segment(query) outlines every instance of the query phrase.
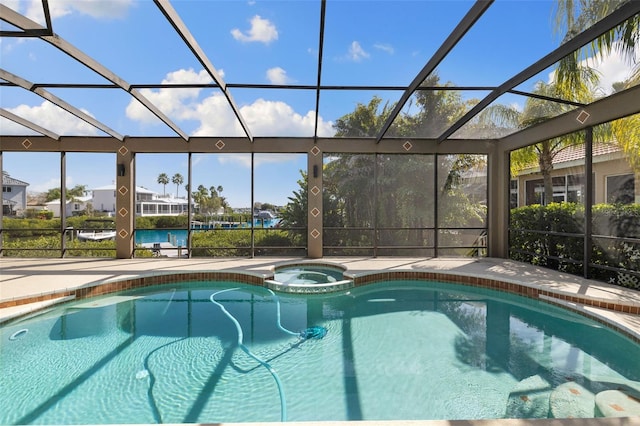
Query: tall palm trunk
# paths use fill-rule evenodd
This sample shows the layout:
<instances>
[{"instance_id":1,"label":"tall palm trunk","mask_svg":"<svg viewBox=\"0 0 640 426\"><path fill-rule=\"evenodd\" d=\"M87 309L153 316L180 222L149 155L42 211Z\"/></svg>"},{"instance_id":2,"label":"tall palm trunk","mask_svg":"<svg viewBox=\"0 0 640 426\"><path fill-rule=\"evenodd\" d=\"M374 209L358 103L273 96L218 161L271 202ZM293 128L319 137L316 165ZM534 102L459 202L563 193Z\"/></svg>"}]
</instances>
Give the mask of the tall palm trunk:
<instances>
[{"instance_id":1,"label":"tall palm trunk","mask_svg":"<svg viewBox=\"0 0 640 426\"><path fill-rule=\"evenodd\" d=\"M553 185L551 173L553 169L553 155L550 141L545 141L540 144L539 163L540 171L543 177L544 187L544 197L542 201L542 205L547 205L553 202Z\"/></svg>"}]
</instances>

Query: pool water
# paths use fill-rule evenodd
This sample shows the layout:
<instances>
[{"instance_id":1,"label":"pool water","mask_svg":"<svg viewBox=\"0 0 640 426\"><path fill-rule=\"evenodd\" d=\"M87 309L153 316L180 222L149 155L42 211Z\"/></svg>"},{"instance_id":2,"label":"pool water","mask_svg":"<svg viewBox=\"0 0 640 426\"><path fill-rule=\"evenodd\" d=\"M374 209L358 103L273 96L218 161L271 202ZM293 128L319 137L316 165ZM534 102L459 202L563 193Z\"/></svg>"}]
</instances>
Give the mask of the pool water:
<instances>
[{"instance_id":1,"label":"pool water","mask_svg":"<svg viewBox=\"0 0 640 426\"><path fill-rule=\"evenodd\" d=\"M281 267L275 270L274 280L285 284L323 284L335 282L343 280L343 270L322 266L318 266L305 265L301 266L297 266Z\"/></svg>"},{"instance_id":2,"label":"pool water","mask_svg":"<svg viewBox=\"0 0 640 426\"><path fill-rule=\"evenodd\" d=\"M9 324L0 329L0 424L186 423L416 419L486 419L510 417L546 417L549 412L549 392L568 382L594 393L616 386L640 390L640 345L586 318L537 301L478 288L423 281L398 281L375 284L328 295L276 295L268 289L228 282L190 283L145 289L75 302L31 318ZM326 336L304 339L293 334L314 326L325 327Z\"/></svg>"}]
</instances>

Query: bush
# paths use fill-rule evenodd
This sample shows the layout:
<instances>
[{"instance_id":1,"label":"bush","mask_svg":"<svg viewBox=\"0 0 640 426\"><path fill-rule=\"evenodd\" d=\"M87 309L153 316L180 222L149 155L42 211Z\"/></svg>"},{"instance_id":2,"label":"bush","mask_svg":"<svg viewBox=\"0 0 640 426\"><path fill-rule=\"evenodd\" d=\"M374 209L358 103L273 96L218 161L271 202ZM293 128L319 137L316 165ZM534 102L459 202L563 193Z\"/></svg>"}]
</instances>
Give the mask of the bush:
<instances>
[{"instance_id":1,"label":"bush","mask_svg":"<svg viewBox=\"0 0 640 426\"><path fill-rule=\"evenodd\" d=\"M135 222L136 229L163 229L178 228L187 229L187 215L180 215L178 216L152 216L136 217Z\"/></svg>"},{"instance_id":2,"label":"bush","mask_svg":"<svg viewBox=\"0 0 640 426\"><path fill-rule=\"evenodd\" d=\"M573 203L553 203L547 206L533 205L512 209L510 221L510 258L579 275L583 275L584 251L584 206ZM622 276L618 269L640 273L640 244L624 240L620 238L640 238L640 205L616 205L600 204L592 207L592 237L590 277L605 281L626 285L629 279L623 272ZM552 235L553 232L577 235Z\"/></svg>"},{"instance_id":3,"label":"bush","mask_svg":"<svg viewBox=\"0 0 640 426\"><path fill-rule=\"evenodd\" d=\"M250 254L251 240L251 234L249 230L209 230L194 233L192 237L192 256L196 257L211 256L229 257L246 256Z\"/></svg>"}]
</instances>

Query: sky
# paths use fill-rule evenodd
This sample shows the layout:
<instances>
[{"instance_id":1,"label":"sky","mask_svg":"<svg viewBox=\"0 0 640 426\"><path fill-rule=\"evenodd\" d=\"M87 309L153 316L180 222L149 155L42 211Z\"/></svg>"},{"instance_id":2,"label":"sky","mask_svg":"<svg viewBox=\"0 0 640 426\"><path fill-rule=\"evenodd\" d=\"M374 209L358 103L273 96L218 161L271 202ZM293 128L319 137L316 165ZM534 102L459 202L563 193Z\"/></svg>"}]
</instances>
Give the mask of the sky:
<instances>
[{"instance_id":1,"label":"sky","mask_svg":"<svg viewBox=\"0 0 640 426\"><path fill-rule=\"evenodd\" d=\"M320 3L316 1L175 0L171 3L225 83L316 85ZM470 0L434 1L328 0L326 10L322 73L322 85L404 86L409 84L473 4ZM209 83L213 81L151 0L49 0L54 32L130 84L189 83ZM459 86L497 86L557 47L561 37L553 32L554 1L497 0L438 67L440 78ZM316 94L314 90L229 89L253 136L313 136ZM243 132L223 94L215 88L143 89L139 90L189 136L244 136ZM39 83L109 83L102 76L77 63L51 45L37 40L4 37L0 40L1 68L26 80ZM123 90L74 89L52 88L48 90L121 134L133 136L175 136L175 132ZM250 206L251 155L193 155L193 186L223 186L223 194L234 208ZM34 94L21 88L0 87L1 107L61 135L105 135L101 132ZM261 154L255 156L255 200L283 206L298 187L299 170L307 168L305 155ZM60 167L59 154L9 153L3 154L3 169L13 177L29 183L28 192L40 192L59 185ZM138 154L136 184L160 193L186 194L184 186L157 184L158 174L187 176L187 154ZM320 98L318 136L332 136L334 120L354 110L358 103L367 104L374 94L395 103L402 91L324 91ZM86 185L89 189L112 184L116 160L113 154L67 153L67 187ZM613 82L628 78L632 64L614 55L596 66L601 73L601 92L608 93ZM0 0L3 4L43 25L41 0ZM27 135L35 133L0 117L0 133ZM550 81L551 68L516 88L530 92L537 81ZM525 98L507 94L498 101L522 109ZM464 93L464 97L482 97L485 93ZM16 30L3 21L0 30Z\"/></svg>"}]
</instances>

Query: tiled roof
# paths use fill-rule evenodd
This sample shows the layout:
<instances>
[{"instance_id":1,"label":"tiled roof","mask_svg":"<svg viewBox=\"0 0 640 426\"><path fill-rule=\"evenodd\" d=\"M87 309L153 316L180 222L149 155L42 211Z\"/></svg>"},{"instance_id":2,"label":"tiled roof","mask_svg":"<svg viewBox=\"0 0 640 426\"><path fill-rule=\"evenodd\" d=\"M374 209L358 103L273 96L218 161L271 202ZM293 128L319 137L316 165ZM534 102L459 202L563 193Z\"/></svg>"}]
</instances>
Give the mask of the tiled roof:
<instances>
[{"instance_id":1,"label":"tiled roof","mask_svg":"<svg viewBox=\"0 0 640 426\"><path fill-rule=\"evenodd\" d=\"M584 159L585 155L585 144L580 145L573 145L562 150L555 155L553 162L555 164ZM604 155L621 151L621 150L616 144L594 143L593 148L593 157Z\"/></svg>"}]
</instances>

